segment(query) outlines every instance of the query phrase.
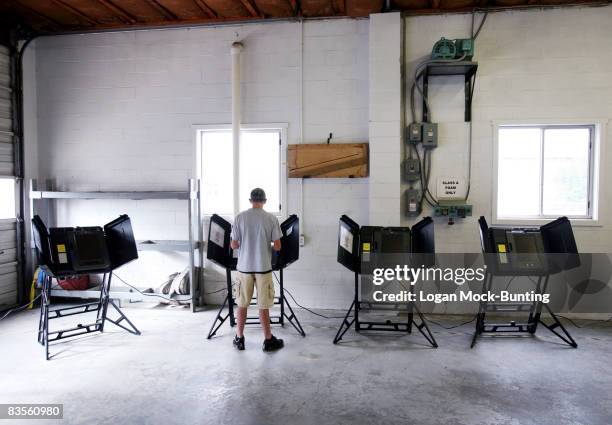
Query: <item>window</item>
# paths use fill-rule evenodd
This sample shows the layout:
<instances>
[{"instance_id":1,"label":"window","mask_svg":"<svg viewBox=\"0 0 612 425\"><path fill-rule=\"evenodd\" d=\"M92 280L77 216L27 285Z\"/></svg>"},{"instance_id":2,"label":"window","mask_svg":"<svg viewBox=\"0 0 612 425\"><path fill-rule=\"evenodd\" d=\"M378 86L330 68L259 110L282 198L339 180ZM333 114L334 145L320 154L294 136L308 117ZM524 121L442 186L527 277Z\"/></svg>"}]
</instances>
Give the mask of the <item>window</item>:
<instances>
[{"instance_id":1,"label":"window","mask_svg":"<svg viewBox=\"0 0 612 425\"><path fill-rule=\"evenodd\" d=\"M15 180L12 178L0 178L0 219L13 219L16 217L15 190Z\"/></svg>"},{"instance_id":2,"label":"window","mask_svg":"<svg viewBox=\"0 0 612 425\"><path fill-rule=\"evenodd\" d=\"M283 216L283 200L285 168L283 145L284 129L265 126L248 127L242 129L241 133L238 169L239 171L239 211L250 208L249 198L250 192L254 187L260 187L265 190L267 197L266 210L279 216ZM202 181L202 210L205 215L217 214L229 216L233 215L233 202L234 174L232 133L230 128L200 128L196 129L200 152L200 174Z\"/></svg>"},{"instance_id":3,"label":"window","mask_svg":"<svg viewBox=\"0 0 612 425\"><path fill-rule=\"evenodd\" d=\"M578 219L593 219L594 165L593 143L595 131L595 125L570 126L499 126L497 130L497 185L496 214L498 219L549 219L561 216Z\"/></svg>"}]
</instances>

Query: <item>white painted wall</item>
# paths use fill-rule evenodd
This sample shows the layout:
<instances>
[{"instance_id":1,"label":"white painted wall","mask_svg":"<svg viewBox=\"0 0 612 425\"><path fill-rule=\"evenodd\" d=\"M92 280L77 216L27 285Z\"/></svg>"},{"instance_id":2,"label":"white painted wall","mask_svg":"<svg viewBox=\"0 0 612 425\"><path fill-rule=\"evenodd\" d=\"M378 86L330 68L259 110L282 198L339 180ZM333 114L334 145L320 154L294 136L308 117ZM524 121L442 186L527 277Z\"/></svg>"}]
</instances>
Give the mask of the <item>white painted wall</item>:
<instances>
[{"instance_id":1,"label":"white painted wall","mask_svg":"<svg viewBox=\"0 0 612 425\"><path fill-rule=\"evenodd\" d=\"M396 46L399 23L390 15L365 20L310 21L303 24L303 66L300 70L300 23L275 23L227 27L47 37L37 41L37 105L40 177L56 177L63 189L182 189L191 173L193 146L191 124L230 123L230 44L239 38L245 45L243 64L243 122L289 122L289 143L300 143L300 81L303 74L303 142L323 142L331 131L338 142L369 141L373 150L371 180L305 180L304 185L304 224L307 241L299 261L286 270L287 286L304 305L315 307L347 307L352 295L352 275L336 263L337 217L346 213L362 224L411 224L399 210L402 189L397 181L403 151L396 130L402 119L398 106L400 54L386 46ZM612 58L608 53L612 7L492 13L476 43L476 59L480 63L473 107L474 141L472 196L476 216L450 227L442 220L437 223L436 235L439 252L479 251L475 217L482 214L490 218L491 204L492 134L491 120L576 119L609 118L612 114ZM102 224L121 212L132 215L137 238L185 238L186 212L181 202L73 202L70 208L61 208L60 224ZM432 182L439 173L465 173L467 128L463 121L463 83L452 78L437 81L429 87L434 120L440 123L440 146L434 153ZM462 37L469 35L469 15L406 17L405 59L408 73L441 36ZM608 216L612 190L606 179L611 157L607 152L603 158L601 228L576 228L576 235L582 251L607 252L612 248L612 230ZM180 269L183 259L180 255L143 254L143 259L119 272L140 286L163 282L163 274ZM299 212L299 181L289 181L289 213ZM220 274L207 269L206 292L221 288Z\"/></svg>"},{"instance_id":2,"label":"white painted wall","mask_svg":"<svg viewBox=\"0 0 612 425\"><path fill-rule=\"evenodd\" d=\"M40 177L57 177L58 188L77 190L169 190L186 188L193 161L193 124L221 124L231 122L230 45L240 39L244 45L242 64L243 123L288 122L288 143L300 143L300 82L303 73L303 139L304 143L323 142L332 131L335 143L368 141L368 20L334 20L299 23L282 23L48 37L37 40L38 132L40 151ZM304 305L319 307L347 307L352 295L352 276L335 262L337 221L340 214L348 214L363 223L367 219L368 179L312 179L304 182L304 222L307 244L301 251L300 260L286 271L287 286ZM59 224L92 225L105 223L121 212L132 216L136 237L140 239L186 238L187 221L186 204L179 201L70 201L70 207L60 202ZM143 252L140 260L118 271L119 275L140 286L154 286L163 282L165 275L182 268L183 255ZM299 182L291 179L288 185L288 213L298 213L300 202ZM205 292L221 288L223 276L210 266L206 273ZM299 54L303 30L303 62ZM208 299L220 302L222 293Z\"/></svg>"},{"instance_id":3,"label":"white painted wall","mask_svg":"<svg viewBox=\"0 0 612 425\"><path fill-rule=\"evenodd\" d=\"M402 18L400 13L371 14L370 21L370 124L369 129L370 147L370 221L373 225L390 226L399 226L402 215L400 198L398 194L401 182L401 170L398 162L401 158L401 137L403 125L402 114L402 78L401 71L402 49Z\"/></svg>"},{"instance_id":4,"label":"white painted wall","mask_svg":"<svg viewBox=\"0 0 612 425\"><path fill-rule=\"evenodd\" d=\"M493 147L492 120L570 120L609 119L612 115L612 58L609 43L612 33L612 7L600 7L491 13L476 42L475 59L479 64L473 104L473 161L470 203L474 203L474 218L459 221L453 226L445 225L446 220L436 221L436 243L440 252L476 252L480 251L476 219L483 214L491 222ZM466 175L467 124L463 122L464 100L462 77L440 77L430 81L430 99L434 122L438 122L440 133L439 147L433 153L432 183L440 175ZM464 38L470 35L470 15L406 17L406 62L409 76L413 74L415 65L430 54L432 45L443 36L447 38ZM603 145L600 215L601 227L574 227L577 241L582 252L609 252L612 247L612 227L609 205L612 200L612 187L609 183L609 169L612 164L612 152ZM608 124L605 136L608 141L612 140L612 128ZM414 221L403 219L408 225Z\"/></svg>"}]
</instances>

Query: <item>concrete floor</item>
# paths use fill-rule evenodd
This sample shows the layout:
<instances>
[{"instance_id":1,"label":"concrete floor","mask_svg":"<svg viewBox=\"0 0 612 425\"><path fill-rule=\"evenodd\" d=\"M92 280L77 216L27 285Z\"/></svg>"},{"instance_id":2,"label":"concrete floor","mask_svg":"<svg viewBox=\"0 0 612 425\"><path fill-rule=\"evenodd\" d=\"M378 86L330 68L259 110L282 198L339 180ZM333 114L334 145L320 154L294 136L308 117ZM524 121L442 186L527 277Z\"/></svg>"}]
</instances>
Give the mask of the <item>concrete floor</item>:
<instances>
[{"instance_id":1,"label":"concrete floor","mask_svg":"<svg viewBox=\"0 0 612 425\"><path fill-rule=\"evenodd\" d=\"M260 328L246 329L247 351L237 352L231 347L232 331L225 324L219 336L209 341L204 338L214 316L213 310L194 314L174 308L129 308L124 309L142 331L142 336L132 336L110 324L104 335L94 335L52 346L55 359L45 362L42 347L36 343L37 311L19 313L0 323L0 403L31 402L64 403L64 424L248 424L259 425L286 424L419 424L462 425L467 424L612 425L612 326L593 325L580 329L569 327L580 348L571 350L540 328L537 337L482 339L473 351L468 348L474 323L449 331L433 326L440 348L430 349L421 336L368 336L349 331L340 345L334 346L331 341L341 320L325 320L297 310L308 335L303 339L289 327L274 332L286 341L286 349L272 354L262 353Z\"/></svg>"}]
</instances>

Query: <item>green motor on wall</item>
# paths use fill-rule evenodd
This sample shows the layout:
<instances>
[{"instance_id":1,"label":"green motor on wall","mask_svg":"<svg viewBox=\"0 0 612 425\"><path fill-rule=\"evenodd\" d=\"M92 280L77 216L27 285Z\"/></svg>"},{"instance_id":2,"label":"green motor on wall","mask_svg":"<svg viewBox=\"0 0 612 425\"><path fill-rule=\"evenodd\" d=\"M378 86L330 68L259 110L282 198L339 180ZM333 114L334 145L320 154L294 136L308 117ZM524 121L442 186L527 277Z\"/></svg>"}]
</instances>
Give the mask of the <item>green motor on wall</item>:
<instances>
[{"instance_id":1,"label":"green motor on wall","mask_svg":"<svg viewBox=\"0 0 612 425\"><path fill-rule=\"evenodd\" d=\"M449 60L462 58L465 60L471 60L474 54L474 40L470 38L450 40L443 37L435 43L432 49L431 58L439 60Z\"/></svg>"},{"instance_id":2,"label":"green motor on wall","mask_svg":"<svg viewBox=\"0 0 612 425\"><path fill-rule=\"evenodd\" d=\"M434 59L443 59L447 60L450 59L454 59L456 55L456 48L455 43L451 40L442 37L439 41L435 43L432 49L431 58Z\"/></svg>"}]
</instances>

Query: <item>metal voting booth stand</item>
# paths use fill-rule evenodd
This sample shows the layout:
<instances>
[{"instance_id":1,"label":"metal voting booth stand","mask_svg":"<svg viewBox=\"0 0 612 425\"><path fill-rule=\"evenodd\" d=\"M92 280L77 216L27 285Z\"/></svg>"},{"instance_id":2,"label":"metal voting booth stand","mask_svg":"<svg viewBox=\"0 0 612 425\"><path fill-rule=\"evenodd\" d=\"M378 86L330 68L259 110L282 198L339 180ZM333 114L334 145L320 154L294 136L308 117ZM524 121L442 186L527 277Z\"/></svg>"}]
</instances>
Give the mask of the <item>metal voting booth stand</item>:
<instances>
[{"instance_id":1,"label":"metal voting booth stand","mask_svg":"<svg viewBox=\"0 0 612 425\"><path fill-rule=\"evenodd\" d=\"M537 277L535 293L539 295L545 294L551 274L578 267L580 261L570 221L564 216L539 228L515 229L498 227L489 228L485 218L481 216L479 222L481 245L487 267L486 276L481 293L486 294L491 290L494 276L517 277ZM478 337L484 334L518 334L522 333L535 334L539 323L571 347L578 348L575 341L548 305L540 301L529 303L490 303L485 298L479 304L479 308L471 348L475 347ZM529 311L528 320L522 324L512 321L505 323L487 323L486 318L487 312L525 312ZM521 252L519 238L529 241L529 245L535 248L529 252ZM552 320L551 324L544 322L541 316L544 307Z\"/></svg>"},{"instance_id":2,"label":"metal voting booth stand","mask_svg":"<svg viewBox=\"0 0 612 425\"><path fill-rule=\"evenodd\" d=\"M227 294L223 304L220 308L206 339L211 339L228 318L232 328L236 325L234 310L235 302L233 298L231 272L236 270L237 258L230 246L231 224L220 216L214 214L211 218L209 226L207 250L207 258L225 269L226 276ZM283 269L299 258L299 219L296 215L292 215L280 225L282 233L281 242L281 252L273 253L272 270L279 272L279 281L280 293L273 304L280 306L280 314L276 316L270 316L270 324L284 326L286 318L302 337L307 336L284 293ZM249 316L246 321L247 325L261 324L257 316ZM225 315L223 311L227 305L228 311ZM256 305L256 301L252 301L250 305Z\"/></svg>"},{"instance_id":3,"label":"metal voting booth stand","mask_svg":"<svg viewBox=\"0 0 612 425\"><path fill-rule=\"evenodd\" d=\"M45 347L46 360L50 359L49 344L55 341L95 332L103 332L106 320L135 335L142 334L109 296L112 274L113 270L139 257L138 256L130 220L127 215L123 215L102 227L74 228L52 228L48 230L38 215L33 218L33 234L39 263L45 274L41 294L42 298L39 323L38 342ZM52 278L64 278L86 274L103 274L99 301L60 308L50 309L50 302ZM97 311L96 319L93 323L85 324L80 323L71 328L50 331L49 326L50 320ZM107 316L109 304L120 316L116 319L112 319Z\"/></svg>"},{"instance_id":4,"label":"metal voting booth stand","mask_svg":"<svg viewBox=\"0 0 612 425\"><path fill-rule=\"evenodd\" d=\"M434 259L434 223L430 217L426 217L410 229L406 227L381 227L365 226L361 227L348 216L344 215L340 218L338 240L338 262L354 272L354 299L333 341L334 345L338 343L354 323L356 332L365 331L384 331L389 332L412 333L413 325L419 331L432 347L437 348L438 344L428 326L426 320L414 301L406 303L407 318L406 322L382 321L365 321L360 319L359 312L365 306L370 307L374 305L388 305L388 303L364 302L359 299L359 275L367 273L366 267L373 259L370 254L402 254L414 264L429 266L433 265ZM395 247L389 251L384 248L386 237L388 245L391 239L403 239L409 241L409 247L405 247L399 251ZM409 291L413 292L413 284ZM349 319L352 311L354 316Z\"/></svg>"}]
</instances>

